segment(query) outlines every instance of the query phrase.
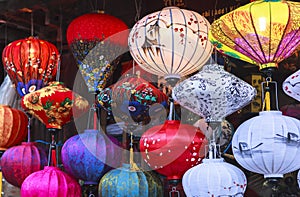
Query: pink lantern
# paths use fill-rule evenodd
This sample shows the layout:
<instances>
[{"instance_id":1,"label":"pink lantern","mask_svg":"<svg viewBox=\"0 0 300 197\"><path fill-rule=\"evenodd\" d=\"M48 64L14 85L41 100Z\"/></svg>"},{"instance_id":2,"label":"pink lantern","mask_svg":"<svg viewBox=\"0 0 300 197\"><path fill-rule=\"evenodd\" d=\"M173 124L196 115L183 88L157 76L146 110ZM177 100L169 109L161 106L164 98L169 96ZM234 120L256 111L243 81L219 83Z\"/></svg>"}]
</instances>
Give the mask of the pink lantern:
<instances>
[{"instance_id":1,"label":"pink lantern","mask_svg":"<svg viewBox=\"0 0 300 197\"><path fill-rule=\"evenodd\" d=\"M33 173L26 178L23 183L21 187L21 196L24 197L81 197L81 189L79 183L72 178L64 172L63 172L56 167L46 166L43 170Z\"/></svg>"},{"instance_id":2,"label":"pink lantern","mask_svg":"<svg viewBox=\"0 0 300 197\"><path fill-rule=\"evenodd\" d=\"M1 159L1 168L4 178L11 184L18 187L21 187L21 185L27 176L34 172L41 170L47 163L47 157L45 151L38 147L36 143L30 142L23 142L21 145L12 147L5 151Z\"/></svg>"}]
</instances>

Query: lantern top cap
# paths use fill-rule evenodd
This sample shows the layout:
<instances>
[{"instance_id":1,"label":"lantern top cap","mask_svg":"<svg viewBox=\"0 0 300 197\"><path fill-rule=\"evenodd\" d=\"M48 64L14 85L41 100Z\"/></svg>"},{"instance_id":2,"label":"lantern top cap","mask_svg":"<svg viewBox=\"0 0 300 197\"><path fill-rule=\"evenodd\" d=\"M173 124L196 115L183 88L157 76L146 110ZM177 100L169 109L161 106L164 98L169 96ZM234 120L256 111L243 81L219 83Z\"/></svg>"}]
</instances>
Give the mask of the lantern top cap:
<instances>
[{"instance_id":1,"label":"lantern top cap","mask_svg":"<svg viewBox=\"0 0 300 197\"><path fill-rule=\"evenodd\" d=\"M224 162L224 159L223 158L219 158L209 159L206 158L201 161L204 163L220 163Z\"/></svg>"},{"instance_id":2,"label":"lantern top cap","mask_svg":"<svg viewBox=\"0 0 300 197\"><path fill-rule=\"evenodd\" d=\"M259 112L259 115L282 115L282 112L277 110L271 110L269 111L263 111Z\"/></svg>"}]
</instances>

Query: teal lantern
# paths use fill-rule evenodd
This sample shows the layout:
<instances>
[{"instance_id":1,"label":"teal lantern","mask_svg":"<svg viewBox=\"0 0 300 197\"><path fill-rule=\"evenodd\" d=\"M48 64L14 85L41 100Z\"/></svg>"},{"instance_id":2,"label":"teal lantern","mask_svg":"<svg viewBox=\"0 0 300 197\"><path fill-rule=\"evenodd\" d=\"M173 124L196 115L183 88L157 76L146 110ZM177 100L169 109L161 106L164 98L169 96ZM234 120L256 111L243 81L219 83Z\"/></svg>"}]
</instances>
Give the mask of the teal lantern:
<instances>
[{"instance_id":1,"label":"teal lantern","mask_svg":"<svg viewBox=\"0 0 300 197\"><path fill-rule=\"evenodd\" d=\"M152 197L163 196L163 190L161 180L154 174L150 172L140 170L136 165L133 166L129 164L123 164L122 167L112 170L105 174L101 179L99 185L99 197L110 197L112 196L117 197Z\"/></svg>"}]
</instances>

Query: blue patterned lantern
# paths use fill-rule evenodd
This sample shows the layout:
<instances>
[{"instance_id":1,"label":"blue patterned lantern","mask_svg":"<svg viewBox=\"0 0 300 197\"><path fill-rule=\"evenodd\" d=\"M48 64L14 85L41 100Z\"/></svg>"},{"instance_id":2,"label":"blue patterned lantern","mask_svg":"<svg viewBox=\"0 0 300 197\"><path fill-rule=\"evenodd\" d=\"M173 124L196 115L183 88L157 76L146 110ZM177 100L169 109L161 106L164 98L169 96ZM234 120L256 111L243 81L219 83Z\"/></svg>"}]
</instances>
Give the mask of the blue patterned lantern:
<instances>
[{"instance_id":1,"label":"blue patterned lantern","mask_svg":"<svg viewBox=\"0 0 300 197\"><path fill-rule=\"evenodd\" d=\"M117 197L152 197L163 196L162 184L159 178L154 174L150 172L142 171L135 165L134 167L129 164L123 164L123 166L119 168L112 170L104 175L101 179L99 185L99 197L110 197L112 196Z\"/></svg>"},{"instance_id":2,"label":"blue patterned lantern","mask_svg":"<svg viewBox=\"0 0 300 197\"><path fill-rule=\"evenodd\" d=\"M99 180L105 173L113 167L119 167L120 149L116 143L117 141L113 138L108 138L103 132L96 130L85 130L83 134L76 135L72 137L67 140L62 148L62 160L65 169L67 173L78 179L83 180L85 184L98 184Z\"/></svg>"}]
</instances>

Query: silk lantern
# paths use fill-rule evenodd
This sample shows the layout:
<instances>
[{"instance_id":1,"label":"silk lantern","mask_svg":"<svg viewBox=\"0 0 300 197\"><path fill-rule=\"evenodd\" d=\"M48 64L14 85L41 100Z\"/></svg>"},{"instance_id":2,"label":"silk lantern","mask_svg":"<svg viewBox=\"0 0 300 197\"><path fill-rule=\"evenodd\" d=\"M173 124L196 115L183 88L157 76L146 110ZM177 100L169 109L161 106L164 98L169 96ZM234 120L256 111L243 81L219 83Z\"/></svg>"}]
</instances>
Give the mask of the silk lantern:
<instances>
[{"instance_id":1,"label":"silk lantern","mask_svg":"<svg viewBox=\"0 0 300 197\"><path fill-rule=\"evenodd\" d=\"M128 41L130 52L133 58L141 67L147 71L160 76L164 76L164 78L173 84L181 77L192 73L196 71L204 65L212 53L212 46L207 37L210 26L209 22L202 16L194 11L182 9L175 7L167 7L159 11L155 12L148 15L137 21L130 32Z\"/></svg>"},{"instance_id":2,"label":"silk lantern","mask_svg":"<svg viewBox=\"0 0 300 197\"><path fill-rule=\"evenodd\" d=\"M250 103L256 94L256 89L249 84L230 73L224 70L222 65L214 64L209 64L204 66L200 72L181 82L174 87L172 91L172 98L182 106L200 116L205 118L207 122L216 121L221 122L226 117Z\"/></svg>"},{"instance_id":3,"label":"silk lantern","mask_svg":"<svg viewBox=\"0 0 300 197\"><path fill-rule=\"evenodd\" d=\"M2 136L0 139L0 150L5 150L10 147L19 144L26 137L27 133L27 117L24 112L21 111L10 107L5 105L0 105L0 136Z\"/></svg>"},{"instance_id":4,"label":"silk lantern","mask_svg":"<svg viewBox=\"0 0 300 197\"><path fill-rule=\"evenodd\" d=\"M224 196L243 196L246 189L247 184L247 180L245 174L240 169L233 165L228 163L224 162L224 159L221 158L217 159L203 159L203 163L200 164L190 169L184 174L182 182L185 193L187 197L201 196L201 197Z\"/></svg>"},{"instance_id":5,"label":"silk lantern","mask_svg":"<svg viewBox=\"0 0 300 197\"><path fill-rule=\"evenodd\" d=\"M300 168L300 157L299 159L300 150L298 147L299 143L300 129L300 121L294 118L282 115L282 112L273 110L275 111L261 111L258 116L251 118L240 125L237 129L232 140L232 148L235 159L241 166L248 170L256 173L263 174L265 178L282 178L284 174L294 171Z\"/></svg>"},{"instance_id":6,"label":"silk lantern","mask_svg":"<svg viewBox=\"0 0 300 197\"><path fill-rule=\"evenodd\" d=\"M61 129L63 125L71 121L73 117L75 118L80 116L87 111L89 106L88 101L76 93L67 88L60 82L51 82L48 86L24 96L21 103L23 109L37 118L44 123L47 129Z\"/></svg>"},{"instance_id":7,"label":"silk lantern","mask_svg":"<svg viewBox=\"0 0 300 197\"><path fill-rule=\"evenodd\" d=\"M130 164L123 164L122 167L112 170L105 174L101 179L99 185L99 197L109 197L113 196L118 197L128 197L126 196L135 197L152 197L163 196L162 184L159 178L155 174L148 171L143 171L139 169L133 169Z\"/></svg>"},{"instance_id":8,"label":"silk lantern","mask_svg":"<svg viewBox=\"0 0 300 197\"><path fill-rule=\"evenodd\" d=\"M60 55L56 47L52 44L44 40L39 39L34 37L30 37L23 39L14 41L5 47L2 54L2 59L4 67L6 71L16 88L20 96L23 96L29 93L39 89L47 85L51 81L55 80L56 75L58 66L60 61Z\"/></svg>"},{"instance_id":9,"label":"silk lantern","mask_svg":"<svg viewBox=\"0 0 300 197\"><path fill-rule=\"evenodd\" d=\"M79 69L90 92L94 92L102 90L105 86L108 80L114 71L119 61L119 56L126 52L127 48L128 28L126 24L118 18L104 13L88 13L74 19L69 25L67 29L67 40L72 52L78 63Z\"/></svg>"},{"instance_id":10,"label":"silk lantern","mask_svg":"<svg viewBox=\"0 0 300 197\"><path fill-rule=\"evenodd\" d=\"M282 84L283 91L289 96L297 100L298 101L300 101L300 70L297 71L285 79L283 83Z\"/></svg>"},{"instance_id":11,"label":"silk lantern","mask_svg":"<svg viewBox=\"0 0 300 197\"><path fill-rule=\"evenodd\" d=\"M98 184L102 176L109 170L114 167L119 167L120 163L121 152L121 148L117 144L117 140L111 137L107 137L102 131L94 130L85 130L84 133L79 134L72 137L67 140L64 144L62 148L62 162L64 166L66 172L76 178L84 181L84 184Z\"/></svg>"},{"instance_id":12,"label":"silk lantern","mask_svg":"<svg viewBox=\"0 0 300 197\"><path fill-rule=\"evenodd\" d=\"M6 181L13 185L20 188L22 184L26 177L35 172L43 169L47 164L47 159L46 152L34 142L22 142L22 144L17 146L12 147L5 151L1 158L1 170Z\"/></svg>"},{"instance_id":13,"label":"silk lantern","mask_svg":"<svg viewBox=\"0 0 300 197\"><path fill-rule=\"evenodd\" d=\"M219 52L232 57L254 64L258 65L260 69L273 68L277 68L279 62L293 54L299 44L300 38L300 28L299 30L300 15L299 11L300 7L300 3L296 2L279 0L260 0L249 3L234 10L224 15L212 23L209 33L209 39Z\"/></svg>"},{"instance_id":14,"label":"silk lantern","mask_svg":"<svg viewBox=\"0 0 300 197\"><path fill-rule=\"evenodd\" d=\"M21 187L21 196L24 197L34 197L32 196L39 197L81 197L81 189L79 183L72 178L67 174L56 167L46 166L44 169L33 173L26 178L23 183Z\"/></svg>"},{"instance_id":15,"label":"silk lantern","mask_svg":"<svg viewBox=\"0 0 300 197\"><path fill-rule=\"evenodd\" d=\"M195 127L186 124L182 124L177 120L168 120L162 125L158 125L151 128L146 131L142 136L140 140L140 149L142 157L147 164L154 170L163 175L169 180L181 179L184 173L190 168L200 163L204 155L204 147L207 143L204 134L200 130Z\"/></svg>"},{"instance_id":16,"label":"silk lantern","mask_svg":"<svg viewBox=\"0 0 300 197\"><path fill-rule=\"evenodd\" d=\"M122 79L113 85L112 92L112 97L113 101L122 112L130 116L134 122L141 122L148 123L150 120L150 116L149 111L151 107L154 107L154 104L161 104L159 108L156 109L159 111L167 105L168 97L161 91L149 82L138 76L129 76Z\"/></svg>"}]
</instances>

